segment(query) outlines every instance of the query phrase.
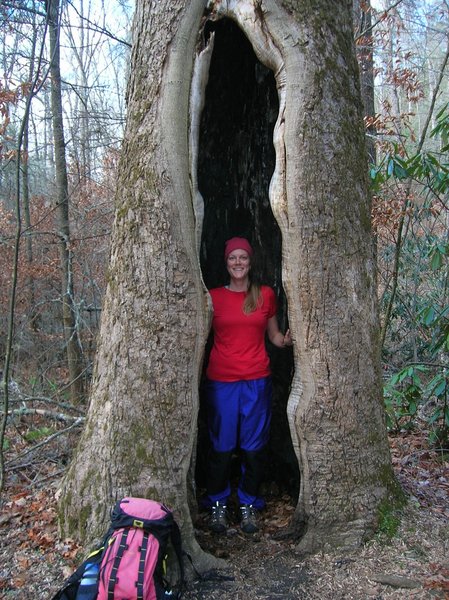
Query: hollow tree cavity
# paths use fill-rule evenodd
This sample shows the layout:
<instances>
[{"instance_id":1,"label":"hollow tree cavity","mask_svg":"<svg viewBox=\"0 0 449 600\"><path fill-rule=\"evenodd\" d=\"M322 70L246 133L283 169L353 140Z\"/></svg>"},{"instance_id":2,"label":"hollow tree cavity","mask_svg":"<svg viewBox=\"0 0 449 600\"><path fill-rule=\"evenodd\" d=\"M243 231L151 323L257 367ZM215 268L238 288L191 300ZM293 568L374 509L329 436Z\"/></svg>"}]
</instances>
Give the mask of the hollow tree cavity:
<instances>
[{"instance_id":1,"label":"hollow tree cavity","mask_svg":"<svg viewBox=\"0 0 449 600\"><path fill-rule=\"evenodd\" d=\"M282 284L281 232L272 211L269 195L271 182L276 168L276 155L273 138L279 116L279 97L273 71L258 60L249 41L241 29L229 18L206 21L201 37L205 46L196 63L192 84L191 151L196 203L201 222L200 257L203 277L207 288L222 286L228 281L223 256L224 241L235 235L250 239L258 259L252 269L260 281L274 288L280 301L279 318L284 331L288 326L287 306ZM299 485L299 473L291 442L286 413L286 407L292 372L292 354L269 346L274 375L273 418L267 481L274 481L295 494ZM200 418L200 443L198 451L198 470L200 480L207 436L202 433L204 419Z\"/></svg>"}]
</instances>

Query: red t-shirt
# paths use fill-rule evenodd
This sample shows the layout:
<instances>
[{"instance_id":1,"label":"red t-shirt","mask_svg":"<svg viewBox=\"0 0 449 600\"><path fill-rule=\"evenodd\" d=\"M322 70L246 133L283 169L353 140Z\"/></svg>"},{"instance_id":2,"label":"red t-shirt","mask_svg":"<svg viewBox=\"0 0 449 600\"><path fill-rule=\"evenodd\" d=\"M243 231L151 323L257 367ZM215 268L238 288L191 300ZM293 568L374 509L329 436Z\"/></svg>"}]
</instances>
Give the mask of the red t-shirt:
<instances>
[{"instance_id":1,"label":"red t-shirt","mask_svg":"<svg viewBox=\"0 0 449 600\"><path fill-rule=\"evenodd\" d=\"M212 380L227 382L262 378L270 375L270 366L265 344L265 334L268 320L276 314L277 307L275 293L269 286L262 286L261 290L263 301L262 305L250 314L244 314L243 307L246 292L236 292L223 287L210 290L214 311L212 323L212 327L214 334L214 343L210 355L208 367L206 373L207 377Z\"/></svg>"}]
</instances>

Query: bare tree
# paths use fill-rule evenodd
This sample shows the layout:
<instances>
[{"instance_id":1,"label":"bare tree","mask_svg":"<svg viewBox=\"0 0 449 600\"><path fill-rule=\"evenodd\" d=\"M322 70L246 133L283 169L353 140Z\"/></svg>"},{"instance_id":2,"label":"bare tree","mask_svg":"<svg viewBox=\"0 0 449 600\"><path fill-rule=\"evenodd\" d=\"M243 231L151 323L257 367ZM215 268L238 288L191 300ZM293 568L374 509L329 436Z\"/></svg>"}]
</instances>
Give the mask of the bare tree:
<instances>
[{"instance_id":1,"label":"bare tree","mask_svg":"<svg viewBox=\"0 0 449 600\"><path fill-rule=\"evenodd\" d=\"M69 207L69 195L67 169L66 163L61 84L59 35L60 31L59 25L60 19L59 0L48 0L46 7L49 26L50 52L51 100L51 108L53 129L56 184L56 205L59 222L58 231L62 280L61 285L62 310L65 341L69 373L71 398L73 402L79 402L83 394L82 365L82 351L79 338L74 290L73 272L72 263L73 259L70 234Z\"/></svg>"},{"instance_id":2,"label":"bare tree","mask_svg":"<svg viewBox=\"0 0 449 600\"><path fill-rule=\"evenodd\" d=\"M361 77L361 87L365 118L367 125L367 144L368 156L371 163L376 163L375 140L375 128L373 124L375 117L374 74L373 41L373 20L371 4L369 0L354 0L353 5L354 31L355 35L358 61Z\"/></svg>"}]
</instances>

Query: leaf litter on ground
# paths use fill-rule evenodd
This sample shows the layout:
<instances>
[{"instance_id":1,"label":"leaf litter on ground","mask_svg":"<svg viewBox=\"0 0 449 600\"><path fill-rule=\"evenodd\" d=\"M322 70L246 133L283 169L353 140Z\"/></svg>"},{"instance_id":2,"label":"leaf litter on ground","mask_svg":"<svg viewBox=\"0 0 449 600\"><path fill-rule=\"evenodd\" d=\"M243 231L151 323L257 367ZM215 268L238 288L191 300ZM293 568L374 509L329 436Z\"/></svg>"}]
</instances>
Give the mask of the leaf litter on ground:
<instances>
[{"instance_id":1,"label":"leaf litter on ground","mask_svg":"<svg viewBox=\"0 0 449 600\"><path fill-rule=\"evenodd\" d=\"M279 600L328 600L449 599L449 469L448 454L440 453L428 446L426 432L405 432L390 437L392 459L397 477L408 497L408 503L402 512L399 528L392 538L380 533L358 550L322 552L312 556L304 556L297 552L294 539L279 539L276 534L290 523L295 508L291 498L286 494L273 493L268 497L267 508L260 516L261 532L250 537L240 531L236 518L225 536L217 536L208 530L206 516L200 512L195 521L197 539L205 550L227 561L228 568L188 583L183 600ZM0 598L15 600L49 599L79 564L89 549L83 548L73 539L61 540L58 535L56 493L76 435L72 434L71 444L56 439L52 448L41 448L34 460L28 461L20 468L13 461L14 453L23 450L23 441L9 444L8 459L15 467L9 471L0 507Z\"/></svg>"}]
</instances>

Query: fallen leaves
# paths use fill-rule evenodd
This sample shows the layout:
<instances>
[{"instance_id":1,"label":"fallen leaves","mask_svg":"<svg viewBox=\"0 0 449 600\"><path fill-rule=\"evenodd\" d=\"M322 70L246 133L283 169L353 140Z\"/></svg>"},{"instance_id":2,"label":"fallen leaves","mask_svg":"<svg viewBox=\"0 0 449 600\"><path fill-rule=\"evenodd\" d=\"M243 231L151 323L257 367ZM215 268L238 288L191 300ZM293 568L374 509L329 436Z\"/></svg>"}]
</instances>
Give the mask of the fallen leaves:
<instances>
[{"instance_id":1,"label":"fallen leaves","mask_svg":"<svg viewBox=\"0 0 449 600\"><path fill-rule=\"evenodd\" d=\"M421 507L425 507L445 518L449 518L449 465L448 454L440 453L428 447L427 433L422 431L415 432L405 432L390 437L390 442L393 465L397 476L404 489Z\"/></svg>"},{"instance_id":2,"label":"fallen leaves","mask_svg":"<svg viewBox=\"0 0 449 600\"><path fill-rule=\"evenodd\" d=\"M431 564L430 567L431 571L435 574L425 580L424 585L425 588L435 590L441 590L448 593L449 598L449 569L447 565L437 564Z\"/></svg>"},{"instance_id":3,"label":"fallen leaves","mask_svg":"<svg viewBox=\"0 0 449 600\"><path fill-rule=\"evenodd\" d=\"M235 573L235 582L209 582L205 596L200 583L185 594L186 600L196 600L200 597L221 600L233 600L241 596L252 600L267 598L289 598L343 600L374 598L393 599L428 598L449 599L449 565L446 561L449 533L448 516L449 512L448 461L428 446L425 434L416 432L391 436L391 451L396 474L412 500L397 537L386 544L375 540L351 555L330 554L304 558L295 554L295 547L290 537L281 542L275 539L275 533L289 526L295 507L290 498L273 493L268 499L268 509L260 515L261 535L250 540L240 530L236 519L233 534L228 536L213 536L202 519L196 523L198 538L204 549L227 559ZM0 595L12 600L27 600L31 598L49 598L80 563L83 550L73 539L59 540L57 530L56 483L45 488L17 481L7 487L0 510ZM405 584L410 580L420 585L416 588L393 587L392 583ZM380 573L393 579L380 582L374 578ZM60 469L60 464L49 465L48 460L45 469Z\"/></svg>"},{"instance_id":4,"label":"fallen leaves","mask_svg":"<svg viewBox=\"0 0 449 600\"><path fill-rule=\"evenodd\" d=\"M50 590L55 588L55 580L60 585L77 565L80 549L72 539L61 543L57 536L57 514L53 490L50 488L36 491L24 488L12 487L5 490L6 498L1 507L0 516L0 525L4 526L0 540L0 592L5 592L8 598L16 598L21 599L50 597Z\"/></svg>"}]
</instances>

